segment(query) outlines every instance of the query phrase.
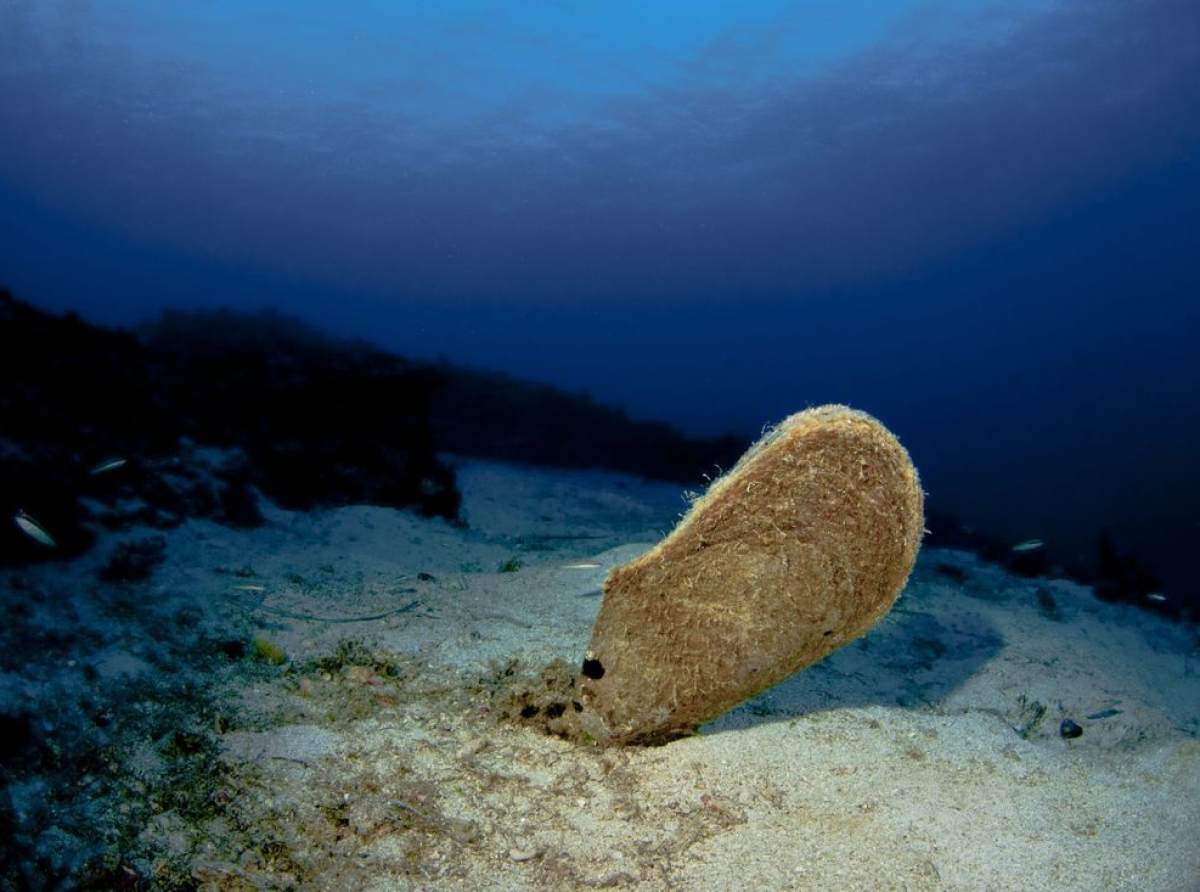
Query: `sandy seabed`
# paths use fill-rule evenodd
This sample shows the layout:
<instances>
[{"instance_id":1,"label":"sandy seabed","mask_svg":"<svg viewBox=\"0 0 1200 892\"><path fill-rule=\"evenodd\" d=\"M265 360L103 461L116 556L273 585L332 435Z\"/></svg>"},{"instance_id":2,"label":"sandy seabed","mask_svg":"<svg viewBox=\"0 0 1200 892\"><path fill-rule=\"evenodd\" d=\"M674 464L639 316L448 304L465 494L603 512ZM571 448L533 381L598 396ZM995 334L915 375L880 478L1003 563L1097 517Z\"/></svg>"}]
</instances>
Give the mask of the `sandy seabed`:
<instances>
[{"instance_id":1,"label":"sandy seabed","mask_svg":"<svg viewBox=\"0 0 1200 892\"><path fill-rule=\"evenodd\" d=\"M647 550L686 506L677 488L613 474L550 471L461 461L466 529L372 506L299 514L267 508L268 525L245 533L197 521L165 534L148 530L109 536L93 554L73 562L5 572L0 579L8 619L0 636L0 700L18 744L5 745L7 879L25 887L232 890L866 890L1200 890L1200 642L1195 628L1096 600L1089 589L1065 580L1016 578L968 553L925 549L898 607L872 633L683 740L650 749L594 749L545 736L530 713L540 686L584 653L606 570ZM96 578L121 550L162 556L148 580L114 585ZM1063 737L1064 720L1083 732Z\"/></svg>"}]
</instances>

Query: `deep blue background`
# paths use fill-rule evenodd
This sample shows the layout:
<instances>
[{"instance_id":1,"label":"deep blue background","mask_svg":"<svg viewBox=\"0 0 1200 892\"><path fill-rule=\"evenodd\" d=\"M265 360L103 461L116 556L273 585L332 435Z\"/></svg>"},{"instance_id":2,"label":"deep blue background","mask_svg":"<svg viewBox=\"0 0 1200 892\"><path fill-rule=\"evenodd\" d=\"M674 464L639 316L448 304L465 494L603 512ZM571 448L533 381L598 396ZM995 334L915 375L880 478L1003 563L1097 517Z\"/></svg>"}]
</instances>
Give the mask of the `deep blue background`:
<instances>
[{"instance_id":1,"label":"deep blue background","mask_svg":"<svg viewBox=\"0 0 1200 892\"><path fill-rule=\"evenodd\" d=\"M1167 589L1197 588L1200 411L1200 5L1195 0L884 2L477 2L353 4L216 0L201 2L0 0L0 282L34 303L108 323L130 323L169 307L277 307L335 332L365 336L411 357L437 357L554 383L699 432L754 430L806 405L839 400L873 412L900 434L921 469L931 503L1012 540L1041 536L1061 556L1089 554L1101 528L1169 573Z\"/></svg>"}]
</instances>

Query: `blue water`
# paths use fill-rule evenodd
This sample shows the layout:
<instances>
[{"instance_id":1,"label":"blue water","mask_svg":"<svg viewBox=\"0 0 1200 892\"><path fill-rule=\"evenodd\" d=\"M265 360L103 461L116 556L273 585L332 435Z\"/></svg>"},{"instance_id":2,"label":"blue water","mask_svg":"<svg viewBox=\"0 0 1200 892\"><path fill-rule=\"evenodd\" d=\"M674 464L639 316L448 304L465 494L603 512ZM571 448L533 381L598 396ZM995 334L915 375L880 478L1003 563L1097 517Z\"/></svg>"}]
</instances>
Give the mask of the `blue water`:
<instances>
[{"instance_id":1,"label":"blue water","mask_svg":"<svg viewBox=\"0 0 1200 892\"><path fill-rule=\"evenodd\" d=\"M953 512L1013 542L1037 536L1065 555L1092 551L1101 528L1161 572L1169 597L1197 591L1200 411L1200 5L1192 0L1030 0L999 2L697 2L353 4L251 0L201 2L0 0L0 283L38 305L108 324L129 324L170 307L280 308L338 334L363 335L405 355L448 360L556 384L699 433L754 430L806 405L839 400L873 412L901 436L922 472L931 508Z\"/></svg>"}]
</instances>

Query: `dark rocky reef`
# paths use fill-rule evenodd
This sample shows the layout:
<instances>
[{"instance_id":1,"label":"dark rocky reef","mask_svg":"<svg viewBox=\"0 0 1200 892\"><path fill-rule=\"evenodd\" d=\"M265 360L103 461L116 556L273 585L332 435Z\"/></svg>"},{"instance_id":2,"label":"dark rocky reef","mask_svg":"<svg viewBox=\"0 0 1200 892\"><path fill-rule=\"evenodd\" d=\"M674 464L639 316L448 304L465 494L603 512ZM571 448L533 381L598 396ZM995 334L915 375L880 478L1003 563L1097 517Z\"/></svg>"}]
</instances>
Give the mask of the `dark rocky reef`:
<instances>
[{"instance_id":1,"label":"dark rocky reef","mask_svg":"<svg viewBox=\"0 0 1200 892\"><path fill-rule=\"evenodd\" d=\"M1200 613L1200 592L1194 584L1175 586L1170 596L1165 595L1163 578L1136 554L1119 549L1108 532L1101 532L1094 553L1060 556L1051 544L1028 550L1016 550L1012 542L969 525L960 518L934 509L927 512L926 520L928 532L923 541L924 547L957 549L976 553L984 560L1003 566L1007 572L1023 578L1064 577L1091 586L1100 600L1132 604L1151 612L1173 618L1194 621ZM962 571L953 565L941 564L934 567L936 574L963 583ZM1044 613L1053 613L1053 598L1041 605Z\"/></svg>"},{"instance_id":2,"label":"dark rocky reef","mask_svg":"<svg viewBox=\"0 0 1200 892\"><path fill-rule=\"evenodd\" d=\"M181 434L193 441L241 451L248 457L247 479L279 506L297 510L347 504L377 504L413 510L425 516L458 517L459 499L452 470L437 458L429 419L432 396L443 380L431 367L411 363L363 343L339 341L270 311L251 316L224 311L204 313L166 313L159 322L140 328L141 340L157 357L155 391L172 405Z\"/></svg>"},{"instance_id":3,"label":"dark rocky reef","mask_svg":"<svg viewBox=\"0 0 1200 892\"><path fill-rule=\"evenodd\" d=\"M442 365L443 385L434 393L431 420L438 446L453 453L541 466L610 469L660 480L700 487L705 479L733 466L750 442L750 438L733 434L710 438L690 438L664 422L631 419L623 409L598 404L587 394L565 392L551 386L518 381L502 374L464 370Z\"/></svg>"},{"instance_id":4,"label":"dark rocky reef","mask_svg":"<svg viewBox=\"0 0 1200 892\"><path fill-rule=\"evenodd\" d=\"M76 555L90 547L99 528L121 530L135 524L166 528L194 516L249 528L262 522L256 491L284 508L299 510L354 504L385 505L458 522L460 501L453 470L440 455L450 453L542 465L619 470L659 479L691 483L734 461L745 444L739 437L693 440L664 424L630 420L623 411L548 387L441 364L411 362L363 342L335 339L277 313L171 312L131 333L88 324L74 314L50 315L0 290L0 514L0 565ZM56 548L41 544L10 520L24 510L54 537ZM124 461L97 474L98 465L113 458Z\"/></svg>"},{"instance_id":5,"label":"dark rocky reef","mask_svg":"<svg viewBox=\"0 0 1200 892\"><path fill-rule=\"evenodd\" d=\"M360 345L339 343L275 315L174 314L136 334L89 325L73 315L51 316L0 292L0 508L7 516L0 525L0 563L76 555L90 546L98 528L121 529L136 524L165 528L197 516L244 528L262 523L255 489L284 508L303 509L362 503L386 505L456 520L460 501L452 469L436 456L429 419L430 394L441 384L438 374ZM55 539L56 548L39 543L9 519L24 510ZM98 474L96 466L113 457L124 461Z\"/></svg>"}]
</instances>

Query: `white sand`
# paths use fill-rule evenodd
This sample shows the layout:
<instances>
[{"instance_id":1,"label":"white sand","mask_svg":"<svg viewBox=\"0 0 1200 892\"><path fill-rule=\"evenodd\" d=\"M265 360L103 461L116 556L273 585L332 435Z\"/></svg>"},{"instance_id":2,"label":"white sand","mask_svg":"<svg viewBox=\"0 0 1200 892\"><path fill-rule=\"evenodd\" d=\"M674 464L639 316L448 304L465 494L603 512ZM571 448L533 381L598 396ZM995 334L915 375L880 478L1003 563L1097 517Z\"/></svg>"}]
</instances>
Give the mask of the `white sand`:
<instances>
[{"instance_id":1,"label":"white sand","mask_svg":"<svg viewBox=\"0 0 1200 892\"><path fill-rule=\"evenodd\" d=\"M1087 589L1065 581L1015 579L965 553L926 551L896 610L870 635L704 728L698 736L653 749L592 750L496 718L503 692L557 657L575 664L587 642L605 570L649 547L684 507L678 489L614 475L538 471L470 461L460 467L469 530L372 507L307 515L272 511L269 526L246 533L195 522L169 535L168 560L148 585L160 599L200 605L208 615L243 622L286 652L290 664L221 689L227 714L246 718L218 735L226 779L216 816L189 817L166 809L146 825L134 864L146 876L183 863L204 889L524 890L529 889L745 890L1198 890L1200 881L1200 670L1196 630L1095 600ZM346 640L364 645L369 657L312 667ZM1083 736L1065 741L1058 728L1065 717L1083 726ZM137 673L137 657L114 653L112 665Z\"/></svg>"}]
</instances>

